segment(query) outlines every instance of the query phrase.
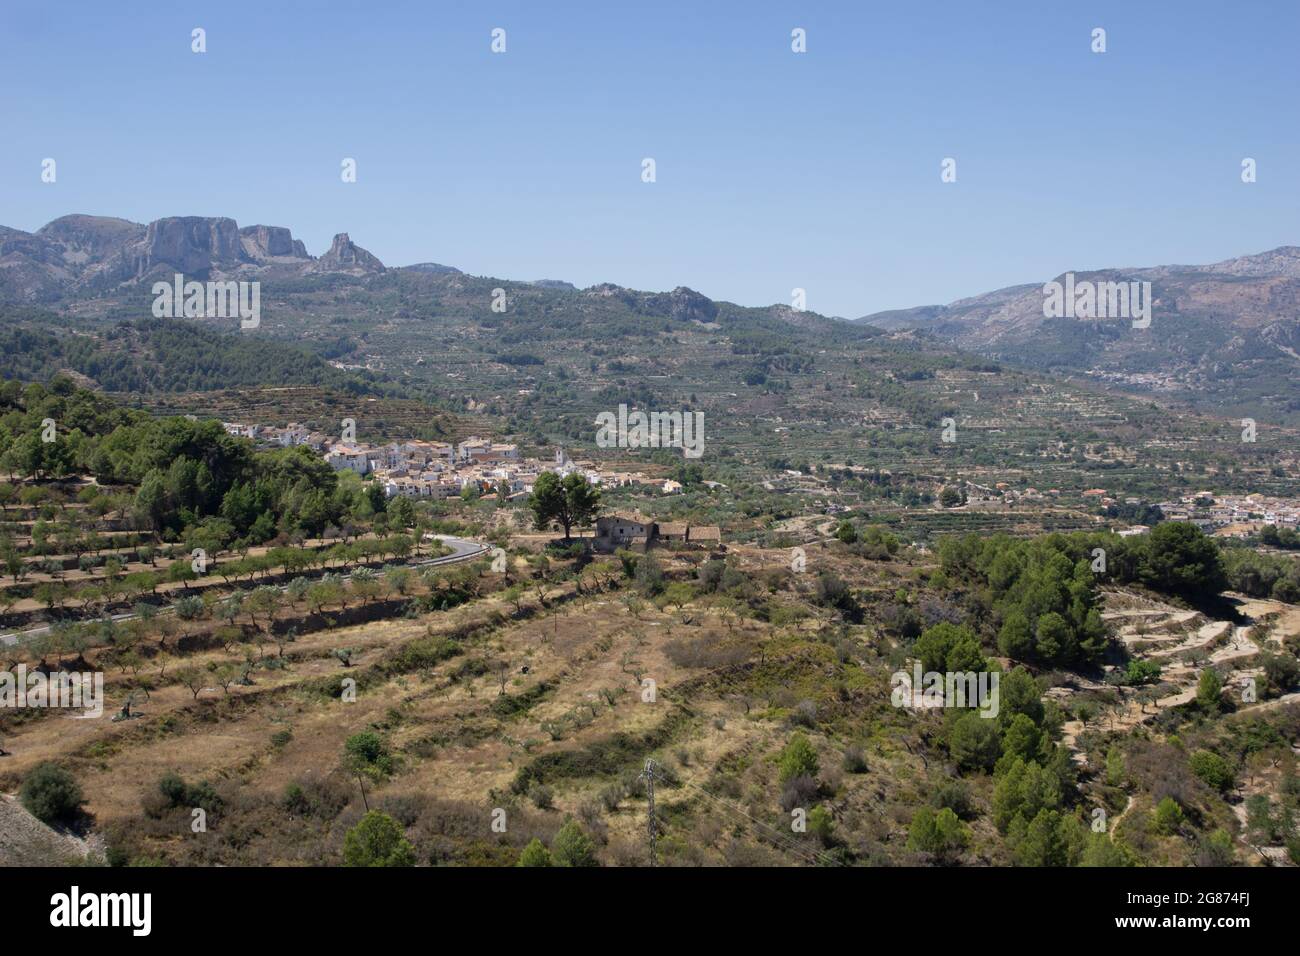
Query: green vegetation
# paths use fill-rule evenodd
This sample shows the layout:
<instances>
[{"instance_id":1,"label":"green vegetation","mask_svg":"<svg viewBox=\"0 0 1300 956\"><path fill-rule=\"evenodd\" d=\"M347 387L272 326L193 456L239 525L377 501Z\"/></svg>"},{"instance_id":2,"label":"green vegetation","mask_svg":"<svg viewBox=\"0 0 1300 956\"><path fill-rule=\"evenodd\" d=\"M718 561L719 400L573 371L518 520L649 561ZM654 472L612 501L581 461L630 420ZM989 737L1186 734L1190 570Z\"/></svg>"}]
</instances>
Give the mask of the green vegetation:
<instances>
[{"instance_id":1,"label":"green vegetation","mask_svg":"<svg viewBox=\"0 0 1300 956\"><path fill-rule=\"evenodd\" d=\"M26 777L19 794L23 806L34 816L48 824L72 823L80 813L85 800L82 789L67 769L50 762L38 764Z\"/></svg>"},{"instance_id":2,"label":"green vegetation","mask_svg":"<svg viewBox=\"0 0 1300 956\"><path fill-rule=\"evenodd\" d=\"M41 382L69 369L95 380L102 389L141 396L160 391L203 391L269 383L330 385L361 394L378 392L374 384L339 371L306 350L258 336L218 331L190 322L150 318L117 324L102 341L93 336L61 334L57 326L11 326L0 330L0 376Z\"/></svg>"},{"instance_id":3,"label":"green vegetation","mask_svg":"<svg viewBox=\"0 0 1300 956\"><path fill-rule=\"evenodd\" d=\"M400 825L390 815L373 810L366 813L358 823L347 832L344 843L343 858L346 865L356 867L409 867L415 864L414 849L406 838Z\"/></svg>"},{"instance_id":4,"label":"green vegetation","mask_svg":"<svg viewBox=\"0 0 1300 956\"><path fill-rule=\"evenodd\" d=\"M1054 534L1032 539L1014 539L999 535L987 538L973 535L945 538L938 549L946 579L972 585L969 600L977 617L997 623L997 647L1004 656L1037 664L1062 667L1095 666L1105 655L1109 642L1098 608L1101 583L1139 584L1176 597L1201 600L1213 597L1230 584L1219 546L1190 523L1165 521L1146 536L1124 538L1108 533ZM1142 684L1155 675L1134 671L1129 680Z\"/></svg>"},{"instance_id":5,"label":"green vegetation","mask_svg":"<svg viewBox=\"0 0 1300 956\"><path fill-rule=\"evenodd\" d=\"M541 474L536 481L529 503L538 530L545 530L557 523L563 528L565 541L570 540L572 528L589 525L599 510L600 494L583 475L573 473L561 478L556 473L547 471Z\"/></svg>"},{"instance_id":6,"label":"green vegetation","mask_svg":"<svg viewBox=\"0 0 1300 956\"><path fill-rule=\"evenodd\" d=\"M795 733L780 755L779 764L779 780L784 784L799 778L815 778L819 771L819 760L806 735L802 733Z\"/></svg>"},{"instance_id":7,"label":"green vegetation","mask_svg":"<svg viewBox=\"0 0 1300 956\"><path fill-rule=\"evenodd\" d=\"M534 838L524 849L520 856L517 866L522 867L549 867L554 865L551 853L539 838Z\"/></svg>"},{"instance_id":8,"label":"green vegetation","mask_svg":"<svg viewBox=\"0 0 1300 956\"><path fill-rule=\"evenodd\" d=\"M942 861L950 861L970 844L970 830L951 809L943 808L936 812L930 808L924 807L917 810L910 825L908 839L908 848L932 855Z\"/></svg>"},{"instance_id":9,"label":"green vegetation","mask_svg":"<svg viewBox=\"0 0 1300 956\"><path fill-rule=\"evenodd\" d=\"M568 820L556 835L553 842L553 854L555 865L567 867L589 867L598 865L594 844L576 820Z\"/></svg>"},{"instance_id":10,"label":"green vegetation","mask_svg":"<svg viewBox=\"0 0 1300 956\"><path fill-rule=\"evenodd\" d=\"M679 494L542 476L526 505L507 492L442 501L385 500L376 482L333 471L306 449L260 449L209 421L119 407L66 381L0 387L0 460L18 478L0 485L0 567L15 620L52 625L9 651L14 660L100 667L143 719L70 755L128 773L143 750L170 734L189 734L197 754L111 822L116 859L196 863L585 866L644 864L645 760L656 760L660 855L672 864L895 863L1119 866L1243 861L1247 853L1230 803L1243 797L1254 837L1297 850L1294 707L1260 710L1239 691L1241 671L1263 674L1261 698L1289 693L1300 678L1294 643L1273 636L1270 617L1196 641L1224 587L1281 599L1300 594L1296 556L1216 543L1188 523L1161 520L1146 499L1113 507L1113 520L1154 524L1151 534L1126 537L1096 530L1097 500L1069 497L1090 482L1147 494L1198 486L1205 474L1154 448L1139 466L1107 458L1106 441L1153 425L1159 411L1072 391L1067 412L1020 373L963 357L921 352L809 318L812 334L771 316L674 294L659 298L612 292L577 322L582 349L555 334L554 302L579 293L526 293L507 319L459 303L466 324L435 376L409 360L413 338L445 320L425 296L434 281L394 274L366 289L393 319L372 345L419 391L539 446L560 441L585 456L592 411L621 403L706 409L717 454L691 463L663 450L610 452L624 466L678 479ZM593 556L581 532L599 512L627 507L666 520L723 526L722 554L682 547ZM997 671L1001 707L991 720L972 708L914 712L890 705L888 674L914 659L933 672ZM505 575L481 563L419 568L432 531L476 536L508 550ZM975 387L1006 427L950 447L937 441L937 424ZM313 769L267 795L234 786L324 740ZM1062 486L1061 497L984 511L975 477L1021 490ZM225 840L175 841L173 826L194 805L221 815ZM169 366L149 388L207 387L228 369L199 364L191 380ZM486 832L482 807L510 806L510 833ZM303 315L323 307L319 291L286 293ZM621 336L652 343L641 366L627 360ZM659 712L638 701L643 676L659 681ZM1250 449L1224 483L1255 483ZM232 744L217 757L199 748L211 727ZM368 350L342 316L329 335ZM39 733L43 714L2 725ZM1227 645L1250 629L1260 651ZM806 810L806 832L790 832L791 811ZM311 723L322 711L337 724L337 737ZM213 395L211 408L229 409L243 398ZM1209 437L1197 464L1218 465ZM344 704L353 689L378 707ZM527 532L562 530L564 545ZM256 390L261 371L231 380ZM336 413L327 388L311 398ZM1147 620L1168 624L1148 639Z\"/></svg>"}]
</instances>

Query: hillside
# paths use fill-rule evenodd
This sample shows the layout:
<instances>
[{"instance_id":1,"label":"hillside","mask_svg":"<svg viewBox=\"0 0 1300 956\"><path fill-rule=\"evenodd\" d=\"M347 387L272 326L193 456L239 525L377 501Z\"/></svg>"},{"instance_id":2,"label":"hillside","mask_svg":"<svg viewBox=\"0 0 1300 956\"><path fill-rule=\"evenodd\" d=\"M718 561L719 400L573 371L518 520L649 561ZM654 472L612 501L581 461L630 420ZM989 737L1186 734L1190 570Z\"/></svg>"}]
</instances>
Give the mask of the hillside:
<instances>
[{"instance_id":1,"label":"hillside","mask_svg":"<svg viewBox=\"0 0 1300 956\"><path fill-rule=\"evenodd\" d=\"M216 412L202 397L222 388L221 415L237 418L237 406L280 409L292 421L322 409L285 407L286 387L407 399L483 420L483 431L506 434L529 446L565 446L578 455L605 456L595 441L595 417L621 407L703 413L708 447L702 465L717 482L760 481L777 490L782 472L840 468L882 470L901 483L939 485L959 474L972 482L1082 491L1099 485L1128 495L1161 496L1214 479L1221 489L1282 493L1296 442L1281 408L1297 399L1294 388L1251 404L1248 393L1273 383L1290 356L1268 344L1272 333L1244 336L1242 348L1274 351L1244 373L1189 394L1166 389L1136 400L1133 383L1119 374L1040 362L1040 370L1017 368L1053 347L1051 335L1029 330L1028 304L1042 299L1038 286L1015 287L955 306L889 315L883 329L777 305L750 309L685 288L650 293L607 283L581 289L557 280L519 281L470 275L432 263L388 269L341 233L328 253L312 261L287 230L236 227L232 219L164 220L138 229L123 221L70 217L43 228L41 242L62 244L61 262L84 262L50 305L0 305L0 326L7 330L5 373L37 381L59 372L108 391L148 396L149 407L198 414ZM215 274L255 278L260 284L261 322L246 330L234 319L153 320L150 278L194 262ZM1157 321L1142 333L1106 323L1059 320L1052 327L1084 339L1146 335L1179 362L1189 348L1156 334L1170 325L1160 293L1168 276L1208 275L1207 282L1293 282L1249 273L1292 268L1284 253L1225 265L1218 271L1164 269L1157 281ZM940 337L965 312L995 316L1026 341L1011 348L990 331L966 351ZM140 267L116 285L96 285L94 262L116 262L130 249ZM1133 376L1161 375L1162 357L1116 350L1113 360L1142 366ZM31 242L12 237L11 277L37 260ZM1240 442L1239 410L1260 406L1258 442ZM634 456L673 464L668 450L640 450ZM1217 419L1188 413L1187 402L1202 402ZM961 438L947 443L940 433L950 418Z\"/></svg>"},{"instance_id":2,"label":"hillside","mask_svg":"<svg viewBox=\"0 0 1300 956\"><path fill-rule=\"evenodd\" d=\"M51 707L0 713L0 790L27 788L47 761L72 777L106 859L120 865L333 865L357 862L356 831L371 809L385 814L407 845L403 864L513 866L548 854L564 865L640 866L648 861L646 763L655 777L656 861L664 865L1285 865L1300 858L1295 812L1300 560L1204 535L1195 525L1142 510L1148 533L1121 537L1086 498L1019 499L1012 508L982 512L947 480L939 490L918 460L969 473L1019 454L1027 481L1097 466L1097 460L1049 459L1035 406L965 457L885 441L911 421L857 432L911 463L907 473L825 467L715 484L679 464L680 491L602 485L569 539L561 539L538 478L530 497L479 488L445 498L387 497L380 483L331 466L308 447L260 446L203 418L158 418L57 380L48 386L0 383L0 552L0 647L7 667L104 674L104 719L75 720ZM590 524L634 506L694 527L715 525L719 535L617 551L596 542ZM927 396L907 387L972 373L1000 405L1044 395L1010 391L1001 371L915 366L873 396L922 420ZM900 695L900 675L969 673L983 682L977 702ZM46 853L48 832L4 817L25 859ZM247 401L234 390L205 393L231 410ZM47 443L38 436L47 419L70 426ZM541 369L554 359L539 331Z\"/></svg>"},{"instance_id":3,"label":"hillside","mask_svg":"<svg viewBox=\"0 0 1300 956\"><path fill-rule=\"evenodd\" d=\"M109 392L128 392L141 396L158 392L199 391L275 383L281 385L325 385L357 392L377 392L375 384L334 368L318 356L288 344L249 338L183 321L151 319L120 323L97 334L64 333L48 314L33 323L0 327L0 377L41 381L63 373Z\"/></svg>"},{"instance_id":4,"label":"hillside","mask_svg":"<svg viewBox=\"0 0 1300 956\"><path fill-rule=\"evenodd\" d=\"M31 815L15 798L0 793L0 867L40 867L66 865L82 862L89 851L86 842L69 834L56 831Z\"/></svg>"},{"instance_id":5,"label":"hillside","mask_svg":"<svg viewBox=\"0 0 1300 956\"><path fill-rule=\"evenodd\" d=\"M1087 319L1045 317L1043 283L1013 286L942 306L927 306L868 315L857 321L883 329L924 331L938 341L1005 361L1083 373L1101 384L1189 402L1215 414L1252 416L1277 422L1300 420L1300 247L1286 247L1209 265L1157 267L1074 272L1075 282L1151 282L1152 318L1150 328L1136 328L1125 318Z\"/></svg>"},{"instance_id":6,"label":"hillside","mask_svg":"<svg viewBox=\"0 0 1300 956\"><path fill-rule=\"evenodd\" d=\"M600 357L612 356L611 369L640 369L669 386L675 378L688 393L717 384L731 392L776 380L783 388L814 364L811 355L869 344L881 328L891 346L876 356L885 363L932 365L956 347L1003 363L1077 374L1116 394L1140 393L1226 417L1248 416L1279 425L1300 419L1300 248L1288 247L1210 264L1075 272L1077 282L1151 282L1153 323L1137 330L1125 319L1045 318L1042 283L1018 285L954 302L875 314L849 324L781 306L742 308L684 288L654 294L603 284L580 290L559 280L518 281L469 276L451 267L428 262L390 269L342 232L318 259L285 226L240 226L224 217L166 217L145 225L109 217L69 215L30 233L0 226L0 318L12 318L15 305L48 305L76 324L150 315L152 282L182 273L188 278L260 281L267 335L311 346L324 357L394 374L413 385L445 385L463 360L501 365L526 389L540 383L523 372L537 350L549 351L550 370L603 380ZM489 368L468 373L472 385L505 383ZM497 405L514 404L507 395L491 395ZM707 354L711 361L701 367L692 357Z\"/></svg>"},{"instance_id":7,"label":"hillside","mask_svg":"<svg viewBox=\"0 0 1300 956\"><path fill-rule=\"evenodd\" d=\"M515 865L535 838L557 855L573 852L561 831L577 827L584 865L638 866L647 863L645 760L656 762L657 858L662 865L1222 865L1294 858L1300 851L1291 823L1275 823L1295 801L1295 606L1260 600L1213 618L1146 587L1167 587L1164 570L1187 571L1193 588L1214 577L1193 565L1205 542L1175 534L1127 545L1110 536L956 540L930 556L866 527L859 541L806 537L807 574L789 568L789 549L728 545L722 554L670 549L645 555L593 556L525 530L526 514L458 501L455 515L508 548L508 562L406 573L400 589L360 575L289 589L243 587L247 602L197 602L184 617L153 616L107 639L88 629L79 651L105 670L109 708L135 700L131 721L73 721L40 714L9 729L0 783L13 788L42 761L57 761L79 781L111 857L138 865L336 865L346 859L346 837L370 808L398 820L418 865ZM926 667L1004 665L997 719L901 704L891 692L913 658ZM1129 569L1100 582L1086 569L1088 549L1103 544ZM1237 792L1278 808L1240 825ZM1260 700L1241 702L1234 690L1245 675L1260 675ZM1202 691L1207 661L1221 668L1222 684ZM1102 833L1088 829L1098 807L1114 822ZM206 810L208 832L190 831L194 807ZM808 810L806 831L789 826L795 809ZM498 807L510 821L504 831L490 829ZM1038 632L1007 625L1039 616Z\"/></svg>"}]
</instances>

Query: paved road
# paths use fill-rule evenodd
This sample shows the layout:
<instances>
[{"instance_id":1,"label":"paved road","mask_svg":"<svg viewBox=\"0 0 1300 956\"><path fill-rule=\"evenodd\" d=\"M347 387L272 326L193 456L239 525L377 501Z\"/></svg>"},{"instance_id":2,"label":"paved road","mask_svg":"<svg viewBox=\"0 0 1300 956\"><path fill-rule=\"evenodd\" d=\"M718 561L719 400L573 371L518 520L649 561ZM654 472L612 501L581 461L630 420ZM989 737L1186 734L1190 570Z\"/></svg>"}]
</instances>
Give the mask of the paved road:
<instances>
[{"instance_id":1,"label":"paved road","mask_svg":"<svg viewBox=\"0 0 1300 956\"><path fill-rule=\"evenodd\" d=\"M406 566L418 568L448 564L459 563L477 558L487 553L490 549L489 545L474 540L438 535L436 539L453 550L451 554L409 562ZM47 633L51 630L49 624L23 631L0 634L0 645L12 646L25 639ZM123 612L110 617L115 622L131 620L138 616L133 612ZM163 607L159 611L166 614L171 608ZM279 590L284 591L288 585L280 585ZM350 580L351 574L344 576L344 580Z\"/></svg>"}]
</instances>

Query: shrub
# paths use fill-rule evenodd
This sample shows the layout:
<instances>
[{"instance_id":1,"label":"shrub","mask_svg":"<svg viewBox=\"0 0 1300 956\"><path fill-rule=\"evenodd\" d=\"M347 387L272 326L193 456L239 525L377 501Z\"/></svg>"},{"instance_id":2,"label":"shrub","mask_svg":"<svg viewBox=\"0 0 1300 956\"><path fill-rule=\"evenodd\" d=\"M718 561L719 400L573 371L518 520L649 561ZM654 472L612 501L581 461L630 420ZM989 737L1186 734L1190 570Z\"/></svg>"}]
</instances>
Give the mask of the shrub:
<instances>
[{"instance_id":1,"label":"shrub","mask_svg":"<svg viewBox=\"0 0 1300 956\"><path fill-rule=\"evenodd\" d=\"M1160 801L1155 810L1154 821L1156 831L1165 835L1170 835L1178 832L1184 821L1184 814L1178 803L1172 797L1166 797Z\"/></svg>"},{"instance_id":2,"label":"shrub","mask_svg":"<svg viewBox=\"0 0 1300 956\"><path fill-rule=\"evenodd\" d=\"M551 853L539 838L534 838L523 850L516 865L520 867L549 867L553 865Z\"/></svg>"},{"instance_id":3,"label":"shrub","mask_svg":"<svg viewBox=\"0 0 1300 956\"><path fill-rule=\"evenodd\" d=\"M541 784L534 784L529 790L528 796L537 808L543 810L553 808L553 793L551 789Z\"/></svg>"},{"instance_id":4,"label":"shrub","mask_svg":"<svg viewBox=\"0 0 1300 956\"><path fill-rule=\"evenodd\" d=\"M349 737L345 743L345 763L351 773L367 776L375 780L381 780L391 774L394 766L392 756L380 735L372 731L364 731Z\"/></svg>"},{"instance_id":5,"label":"shrub","mask_svg":"<svg viewBox=\"0 0 1300 956\"><path fill-rule=\"evenodd\" d=\"M1196 866L1201 867L1222 867L1232 865L1234 861L1234 853L1231 835L1222 829L1217 829L1207 835L1203 835L1198 838L1193 859Z\"/></svg>"},{"instance_id":6,"label":"shrub","mask_svg":"<svg viewBox=\"0 0 1300 956\"><path fill-rule=\"evenodd\" d=\"M952 810L945 808L937 812L930 808L924 807L916 811L909 827L908 848L946 859L958 853L968 845L971 831L958 818Z\"/></svg>"},{"instance_id":7,"label":"shrub","mask_svg":"<svg viewBox=\"0 0 1300 956\"><path fill-rule=\"evenodd\" d=\"M820 793L820 787L814 778L807 776L797 776L786 782L783 789L780 802L783 810L788 813L797 807L807 807L817 799Z\"/></svg>"},{"instance_id":8,"label":"shrub","mask_svg":"<svg viewBox=\"0 0 1300 956\"><path fill-rule=\"evenodd\" d=\"M309 779L304 782L292 782L287 785L282 800L282 805L287 812L296 816L310 816L325 820L334 819L347 805L352 797L352 789L333 777L321 779Z\"/></svg>"},{"instance_id":9,"label":"shrub","mask_svg":"<svg viewBox=\"0 0 1300 956\"><path fill-rule=\"evenodd\" d=\"M856 746L850 746L845 749L843 756L843 768L846 773L865 773L868 768L866 760L862 750Z\"/></svg>"},{"instance_id":10,"label":"shrub","mask_svg":"<svg viewBox=\"0 0 1300 956\"><path fill-rule=\"evenodd\" d=\"M46 823L68 822L78 816L85 801L83 791L68 770L52 763L46 762L37 765L24 781L20 793L20 799L24 807L37 818Z\"/></svg>"},{"instance_id":11,"label":"shrub","mask_svg":"<svg viewBox=\"0 0 1300 956\"><path fill-rule=\"evenodd\" d=\"M196 596L181 597L173 605L175 612L182 620L191 621L201 616L205 608L202 599Z\"/></svg>"},{"instance_id":12,"label":"shrub","mask_svg":"<svg viewBox=\"0 0 1300 956\"><path fill-rule=\"evenodd\" d=\"M1300 663L1290 654L1276 654L1264 651L1259 657L1267 682L1267 686L1272 693L1280 695L1294 687L1300 680Z\"/></svg>"},{"instance_id":13,"label":"shrub","mask_svg":"<svg viewBox=\"0 0 1300 956\"><path fill-rule=\"evenodd\" d=\"M1224 758L1210 751L1200 750L1193 754L1189 761L1189 766L1192 772L1205 783L1219 791L1224 792L1231 788L1234 778L1233 770Z\"/></svg>"},{"instance_id":14,"label":"shrub","mask_svg":"<svg viewBox=\"0 0 1300 956\"><path fill-rule=\"evenodd\" d=\"M282 799L282 805L285 811L293 815L305 815L309 812L310 804L300 784L292 782L286 786Z\"/></svg>"},{"instance_id":15,"label":"shrub","mask_svg":"<svg viewBox=\"0 0 1300 956\"><path fill-rule=\"evenodd\" d=\"M819 771L819 761L816 753L805 734L798 732L793 735L781 754L779 760L779 781L784 784L797 777L805 776L814 779Z\"/></svg>"},{"instance_id":16,"label":"shrub","mask_svg":"<svg viewBox=\"0 0 1300 956\"><path fill-rule=\"evenodd\" d=\"M188 785L177 773L168 773L159 778L158 791L165 801L166 808L187 807L192 808L200 807L210 814L215 814L220 811L223 801L209 782L203 781L195 785Z\"/></svg>"},{"instance_id":17,"label":"shrub","mask_svg":"<svg viewBox=\"0 0 1300 956\"><path fill-rule=\"evenodd\" d=\"M985 719L973 711L967 711L952 721L948 731L948 744L950 753L962 771L987 771L993 769L1002 752L997 726L994 721Z\"/></svg>"},{"instance_id":18,"label":"shrub","mask_svg":"<svg viewBox=\"0 0 1300 956\"><path fill-rule=\"evenodd\" d=\"M1197 696L1197 702L1202 708L1211 712L1217 711L1220 707L1223 684L1221 676L1214 670L1209 667L1201 671L1198 681Z\"/></svg>"},{"instance_id":19,"label":"shrub","mask_svg":"<svg viewBox=\"0 0 1300 956\"><path fill-rule=\"evenodd\" d=\"M558 832L553 841L553 856L557 865L568 867L591 867L598 866L594 845L577 821L569 820Z\"/></svg>"},{"instance_id":20,"label":"shrub","mask_svg":"<svg viewBox=\"0 0 1300 956\"><path fill-rule=\"evenodd\" d=\"M833 841L834 822L830 812L821 806L816 806L809 813L807 819L807 830L824 846L830 846Z\"/></svg>"},{"instance_id":21,"label":"shrub","mask_svg":"<svg viewBox=\"0 0 1300 956\"><path fill-rule=\"evenodd\" d=\"M200 807L210 814L214 814L220 811L223 805L223 800L216 792L213 786L206 780L188 787L186 792L187 802L190 807Z\"/></svg>"},{"instance_id":22,"label":"shrub","mask_svg":"<svg viewBox=\"0 0 1300 956\"><path fill-rule=\"evenodd\" d=\"M167 773L160 778L158 784L159 791L167 800L170 806L174 807L183 805L186 801L186 786L182 778L174 773Z\"/></svg>"},{"instance_id":23,"label":"shrub","mask_svg":"<svg viewBox=\"0 0 1300 956\"><path fill-rule=\"evenodd\" d=\"M969 627L956 625L943 621L925 630L915 643L914 652L921 661L923 670L935 672L977 670L984 670L986 665L981 653L978 640Z\"/></svg>"},{"instance_id":24,"label":"shrub","mask_svg":"<svg viewBox=\"0 0 1300 956\"><path fill-rule=\"evenodd\" d=\"M813 729L817 724L817 706L815 702L806 699L799 702L791 713L790 718L791 723Z\"/></svg>"},{"instance_id":25,"label":"shrub","mask_svg":"<svg viewBox=\"0 0 1300 956\"><path fill-rule=\"evenodd\" d=\"M1133 686L1140 686L1153 683L1160 678L1162 667L1154 661L1133 659L1128 663L1124 678L1126 683Z\"/></svg>"},{"instance_id":26,"label":"shrub","mask_svg":"<svg viewBox=\"0 0 1300 956\"><path fill-rule=\"evenodd\" d=\"M345 835L343 854L345 865L357 867L412 867L415 862L414 850L397 821L383 812L371 810Z\"/></svg>"},{"instance_id":27,"label":"shrub","mask_svg":"<svg viewBox=\"0 0 1300 956\"><path fill-rule=\"evenodd\" d=\"M659 594L664 589L664 574L658 561L652 553L647 553L638 559L634 575L635 586L646 598L651 598Z\"/></svg>"},{"instance_id":28,"label":"shrub","mask_svg":"<svg viewBox=\"0 0 1300 956\"><path fill-rule=\"evenodd\" d=\"M946 808L952 810L959 818L967 819L974 815L974 809L969 789L963 781L954 779L940 783L930 798L929 804L937 810Z\"/></svg>"}]
</instances>

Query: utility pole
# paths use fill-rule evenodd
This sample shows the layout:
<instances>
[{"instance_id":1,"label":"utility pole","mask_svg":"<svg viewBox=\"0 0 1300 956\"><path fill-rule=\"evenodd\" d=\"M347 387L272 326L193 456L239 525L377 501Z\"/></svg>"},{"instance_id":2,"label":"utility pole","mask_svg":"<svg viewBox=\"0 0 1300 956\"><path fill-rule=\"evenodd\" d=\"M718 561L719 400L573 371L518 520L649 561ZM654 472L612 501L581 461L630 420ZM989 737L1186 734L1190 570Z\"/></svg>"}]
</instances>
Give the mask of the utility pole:
<instances>
[{"instance_id":1,"label":"utility pole","mask_svg":"<svg viewBox=\"0 0 1300 956\"><path fill-rule=\"evenodd\" d=\"M655 764L653 760L648 758L641 776L646 780L648 803L648 834L650 865L653 867L657 865L656 856L656 842L657 830L655 810L654 783Z\"/></svg>"}]
</instances>

